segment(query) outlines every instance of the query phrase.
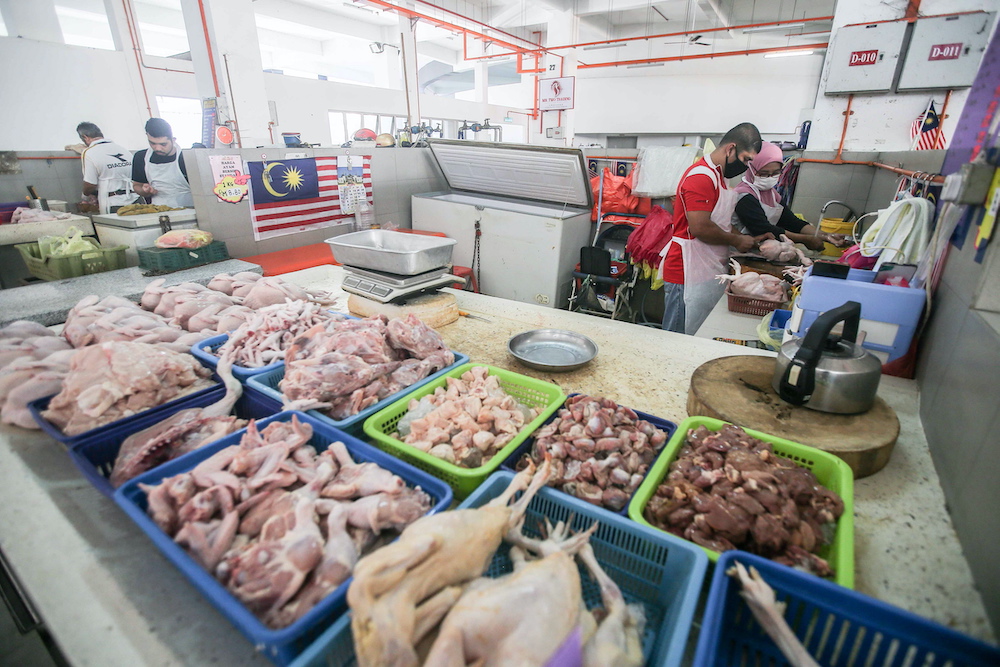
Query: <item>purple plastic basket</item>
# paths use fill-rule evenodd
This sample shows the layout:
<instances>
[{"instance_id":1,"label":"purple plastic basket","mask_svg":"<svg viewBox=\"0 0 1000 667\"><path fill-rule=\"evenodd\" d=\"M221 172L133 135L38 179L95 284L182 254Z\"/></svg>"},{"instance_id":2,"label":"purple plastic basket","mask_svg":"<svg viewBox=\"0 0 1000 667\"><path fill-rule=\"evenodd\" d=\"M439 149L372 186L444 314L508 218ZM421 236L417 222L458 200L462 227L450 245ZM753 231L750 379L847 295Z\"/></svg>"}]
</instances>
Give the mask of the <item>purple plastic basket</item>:
<instances>
[{"instance_id":1,"label":"purple plastic basket","mask_svg":"<svg viewBox=\"0 0 1000 667\"><path fill-rule=\"evenodd\" d=\"M278 630L268 628L234 597L229 591L156 525L146 513L147 499L139 485L156 485L166 478L188 471L220 450L239 443L245 432L245 428L216 442L165 464L129 481L115 492L114 499L155 545L224 616L265 655L278 665L287 665L346 610L346 593L352 579L348 579L296 622L285 628ZM342 441L354 459L360 462L373 462L399 476L410 486L418 486L431 496L433 505L428 515L446 510L452 499L451 489L444 483L428 474L374 448L358 439L304 413L293 411L286 411L258 421L257 425L261 430L273 421L291 421L293 414L302 422L311 425L314 431L310 444L319 452L324 451L332 441Z\"/></svg>"},{"instance_id":2,"label":"purple plastic basket","mask_svg":"<svg viewBox=\"0 0 1000 667\"><path fill-rule=\"evenodd\" d=\"M532 435L507 457L501 465L499 469L516 472L516 465L523 455L531 452L536 438ZM634 410L638 418L649 422L666 433L665 446L677 428L676 423L640 411ZM633 492L622 510L617 511L606 509L622 516L628 516L628 507L636 492ZM543 428L558 416L559 409L538 429ZM577 393L569 394L567 399L580 395ZM646 475L652 468L655 460L650 465ZM558 491L564 493L561 489L554 487ZM657 457L663 452L662 447ZM565 403L560 408L564 407Z\"/></svg>"},{"instance_id":3,"label":"purple plastic basket","mask_svg":"<svg viewBox=\"0 0 1000 667\"><path fill-rule=\"evenodd\" d=\"M115 490L108 481L122 444L131 435L156 424L184 409L208 406L220 400L225 394L225 387L218 386L199 397L196 402L182 406L171 406L149 414L143 412L141 418L124 425L117 425L96 439L90 439L72 447L68 455L84 477L88 479L97 490L109 498L113 496ZM244 394L237 402L234 409L236 416L243 419L260 419L274 414L276 411L248 400Z\"/></svg>"},{"instance_id":4,"label":"purple plastic basket","mask_svg":"<svg viewBox=\"0 0 1000 667\"><path fill-rule=\"evenodd\" d=\"M219 398L225 391L217 375L212 374L213 386L190 393L160 405L82 433L70 436L66 435L54 424L42 416L55 394L29 402L27 406L36 422L42 430L69 448L93 440L106 438L112 431L131 426L135 421L153 419L149 424L159 421L162 418L155 416L167 409L174 411L188 407L197 407L207 394L220 391Z\"/></svg>"}]
</instances>

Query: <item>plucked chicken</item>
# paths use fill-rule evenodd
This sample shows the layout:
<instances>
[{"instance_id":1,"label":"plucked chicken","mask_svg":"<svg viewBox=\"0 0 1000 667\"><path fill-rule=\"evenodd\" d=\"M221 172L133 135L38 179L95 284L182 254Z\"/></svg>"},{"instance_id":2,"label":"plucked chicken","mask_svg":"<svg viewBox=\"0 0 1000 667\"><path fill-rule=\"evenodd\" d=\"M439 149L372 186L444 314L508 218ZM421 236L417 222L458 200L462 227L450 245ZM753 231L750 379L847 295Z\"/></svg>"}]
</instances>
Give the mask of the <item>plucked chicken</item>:
<instances>
[{"instance_id":1,"label":"plucked chicken","mask_svg":"<svg viewBox=\"0 0 1000 667\"><path fill-rule=\"evenodd\" d=\"M74 354L75 350L65 350L52 353L40 360L27 357L23 357L12 362L0 370L0 421L29 429L39 428L27 407L31 401L58 393L70 368L70 361Z\"/></svg>"},{"instance_id":2,"label":"plucked chicken","mask_svg":"<svg viewBox=\"0 0 1000 667\"><path fill-rule=\"evenodd\" d=\"M786 289L784 281L769 274L760 274L756 272L749 272L743 273L740 264L732 259L731 264L735 273L731 275L717 275L716 277L721 283L730 282L729 288L734 295L747 297L769 301L784 302L787 297Z\"/></svg>"},{"instance_id":3,"label":"plucked chicken","mask_svg":"<svg viewBox=\"0 0 1000 667\"><path fill-rule=\"evenodd\" d=\"M316 325L342 321L347 318L342 314L334 313L314 302L298 300L266 306L248 314L247 320L230 333L228 340L214 353L221 357L228 357L234 365L250 368L258 368L284 359L286 349L300 336Z\"/></svg>"},{"instance_id":4,"label":"plucked chicken","mask_svg":"<svg viewBox=\"0 0 1000 667\"><path fill-rule=\"evenodd\" d=\"M70 369L58 394L53 397L43 415L66 435L75 435L162 404L176 398L211 386L210 373L190 355L176 352L161 346L144 343L115 341L93 345L74 351L70 361Z\"/></svg>"},{"instance_id":5,"label":"plucked chicken","mask_svg":"<svg viewBox=\"0 0 1000 667\"><path fill-rule=\"evenodd\" d=\"M168 318L147 311L127 300L113 295L102 299L94 295L82 298L68 313L62 334L76 348L111 341L125 341L141 343L158 344L178 352L187 352L193 344L206 337L207 333L191 333L171 324Z\"/></svg>"},{"instance_id":6,"label":"plucked chicken","mask_svg":"<svg viewBox=\"0 0 1000 667\"><path fill-rule=\"evenodd\" d=\"M776 262L791 263L796 262L807 267L812 264L812 260L808 257L790 240L784 235L780 235L778 240L769 239L762 242L759 247L761 253L767 260Z\"/></svg>"}]
</instances>

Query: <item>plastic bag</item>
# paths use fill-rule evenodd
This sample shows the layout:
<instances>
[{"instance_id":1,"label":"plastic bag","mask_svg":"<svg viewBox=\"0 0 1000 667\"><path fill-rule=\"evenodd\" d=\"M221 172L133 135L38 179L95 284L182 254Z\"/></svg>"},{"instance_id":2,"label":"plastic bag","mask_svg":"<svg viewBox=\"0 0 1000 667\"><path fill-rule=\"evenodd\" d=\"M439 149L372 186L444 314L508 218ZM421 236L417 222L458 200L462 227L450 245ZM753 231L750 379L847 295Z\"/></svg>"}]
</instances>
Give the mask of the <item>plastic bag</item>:
<instances>
[{"instance_id":1,"label":"plastic bag","mask_svg":"<svg viewBox=\"0 0 1000 667\"><path fill-rule=\"evenodd\" d=\"M82 252L93 251L96 245L90 239L84 238L82 233L78 228L71 226L66 230L67 234L60 236L43 236L38 239L39 250L41 258L52 257L63 257Z\"/></svg>"},{"instance_id":2,"label":"plastic bag","mask_svg":"<svg viewBox=\"0 0 1000 667\"><path fill-rule=\"evenodd\" d=\"M167 232L156 239L154 245L159 248L177 248L194 249L201 248L210 244L213 240L213 235L209 232L198 229L186 229L182 230L174 230Z\"/></svg>"},{"instance_id":3,"label":"plastic bag","mask_svg":"<svg viewBox=\"0 0 1000 667\"><path fill-rule=\"evenodd\" d=\"M638 197L675 197L677 187L685 170L700 157L701 151L697 146L681 146L669 147L655 146L642 149L639 154L639 176L633 192Z\"/></svg>"},{"instance_id":4,"label":"plastic bag","mask_svg":"<svg viewBox=\"0 0 1000 667\"><path fill-rule=\"evenodd\" d=\"M635 212L639 205L639 199L631 193L631 179L613 174L609 168L605 167L602 176L590 179L595 204L591 218L595 222L600 214L612 212L625 213ZM603 189L601 189L601 179L603 179ZM596 210L599 202L601 210Z\"/></svg>"}]
</instances>

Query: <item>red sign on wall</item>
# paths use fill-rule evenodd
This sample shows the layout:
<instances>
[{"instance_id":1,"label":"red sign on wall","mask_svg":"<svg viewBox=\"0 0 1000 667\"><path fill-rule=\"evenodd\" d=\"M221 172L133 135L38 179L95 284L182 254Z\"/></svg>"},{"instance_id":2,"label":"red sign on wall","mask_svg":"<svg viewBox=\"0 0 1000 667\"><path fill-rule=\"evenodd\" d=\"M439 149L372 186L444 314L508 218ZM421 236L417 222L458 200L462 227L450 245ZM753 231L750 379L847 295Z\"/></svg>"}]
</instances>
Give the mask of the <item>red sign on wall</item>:
<instances>
[{"instance_id":1,"label":"red sign on wall","mask_svg":"<svg viewBox=\"0 0 1000 667\"><path fill-rule=\"evenodd\" d=\"M865 51L855 51L850 54L849 66L871 65L877 63L879 50L867 50Z\"/></svg>"},{"instance_id":2,"label":"red sign on wall","mask_svg":"<svg viewBox=\"0 0 1000 667\"><path fill-rule=\"evenodd\" d=\"M951 44L940 44L932 46L930 52L928 59L929 61L948 60L957 59L960 57L963 43L953 43Z\"/></svg>"}]
</instances>

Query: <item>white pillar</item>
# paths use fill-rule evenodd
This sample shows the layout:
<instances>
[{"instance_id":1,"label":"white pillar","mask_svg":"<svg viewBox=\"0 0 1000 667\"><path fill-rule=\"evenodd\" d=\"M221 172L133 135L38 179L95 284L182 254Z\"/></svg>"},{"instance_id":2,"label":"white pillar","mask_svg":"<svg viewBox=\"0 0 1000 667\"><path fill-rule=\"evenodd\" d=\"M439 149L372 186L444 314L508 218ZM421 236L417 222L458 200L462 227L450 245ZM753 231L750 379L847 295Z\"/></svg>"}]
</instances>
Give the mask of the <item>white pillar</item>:
<instances>
[{"instance_id":1,"label":"white pillar","mask_svg":"<svg viewBox=\"0 0 1000 667\"><path fill-rule=\"evenodd\" d=\"M559 146L569 146L573 145L574 129L574 111L570 110L542 112L541 135L536 135L537 141L531 142ZM547 44L574 44L578 39L578 20L571 9L553 15L549 21L545 40ZM574 77L577 71L577 62L575 50L558 50L559 57L554 53L546 54L542 61L545 71L539 77L543 79L558 77ZM563 127L564 137L561 139L546 139L545 128ZM531 126L531 133L538 132L539 124L538 119L533 119Z\"/></svg>"},{"instance_id":2,"label":"white pillar","mask_svg":"<svg viewBox=\"0 0 1000 667\"><path fill-rule=\"evenodd\" d=\"M489 72L489 61L483 60L475 61L474 72L474 84L475 102L483 104L488 104Z\"/></svg>"},{"instance_id":3,"label":"white pillar","mask_svg":"<svg viewBox=\"0 0 1000 667\"><path fill-rule=\"evenodd\" d=\"M199 95L203 97L219 97L219 121L236 120L241 147L251 147L272 145L267 126L270 118L252 0L202 0L207 26L202 22L199 0L181 0ZM210 60L208 41L211 45L212 55Z\"/></svg>"},{"instance_id":4,"label":"white pillar","mask_svg":"<svg viewBox=\"0 0 1000 667\"><path fill-rule=\"evenodd\" d=\"M52 42L63 43L63 36L56 12L53 0L0 0L0 7L7 33L11 37L17 37Z\"/></svg>"}]
</instances>

